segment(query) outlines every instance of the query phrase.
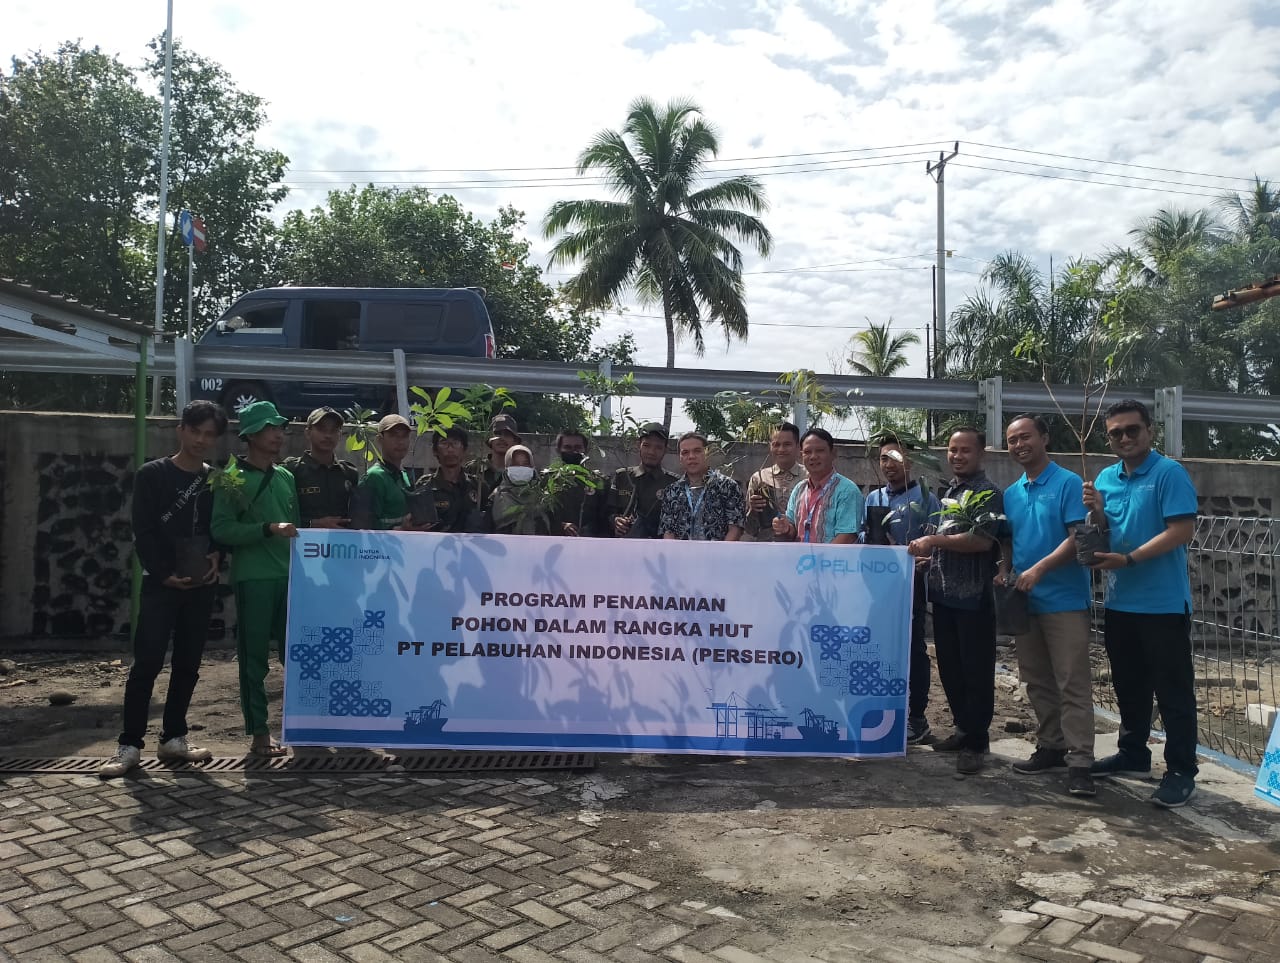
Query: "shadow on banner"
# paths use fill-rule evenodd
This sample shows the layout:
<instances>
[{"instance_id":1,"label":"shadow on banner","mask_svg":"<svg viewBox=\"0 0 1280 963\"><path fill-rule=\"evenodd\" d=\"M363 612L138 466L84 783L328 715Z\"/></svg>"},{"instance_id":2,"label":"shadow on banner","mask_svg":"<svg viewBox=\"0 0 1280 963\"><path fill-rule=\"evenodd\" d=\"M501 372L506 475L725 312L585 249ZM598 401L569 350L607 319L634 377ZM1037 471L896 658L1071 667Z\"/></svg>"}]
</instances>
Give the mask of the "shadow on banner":
<instances>
[{"instance_id":1,"label":"shadow on banner","mask_svg":"<svg viewBox=\"0 0 1280 963\"><path fill-rule=\"evenodd\" d=\"M295 745L790 755L857 757L896 756L904 754L912 564L900 547L708 543L307 530L296 540L291 578L284 716L284 740Z\"/></svg>"}]
</instances>

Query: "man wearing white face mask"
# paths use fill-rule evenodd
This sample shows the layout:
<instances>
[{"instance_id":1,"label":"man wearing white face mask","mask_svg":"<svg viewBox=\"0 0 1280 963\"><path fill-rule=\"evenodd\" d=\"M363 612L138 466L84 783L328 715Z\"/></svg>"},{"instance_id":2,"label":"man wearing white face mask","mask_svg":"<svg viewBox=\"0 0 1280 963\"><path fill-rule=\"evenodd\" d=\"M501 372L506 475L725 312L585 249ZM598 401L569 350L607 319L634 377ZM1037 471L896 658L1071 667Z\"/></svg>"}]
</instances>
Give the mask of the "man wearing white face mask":
<instances>
[{"instance_id":1,"label":"man wearing white face mask","mask_svg":"<svg viewBox=\"0 0 1280 963\"><path fill-rule=\"evenodd\" d=\"M505 452L502 477L489 503L488 518L490 531L500 534L549 535L548 515L541 503L542 488L536 483L532 452L525 445L514 445Z\"/></svg>"}]
</instances>

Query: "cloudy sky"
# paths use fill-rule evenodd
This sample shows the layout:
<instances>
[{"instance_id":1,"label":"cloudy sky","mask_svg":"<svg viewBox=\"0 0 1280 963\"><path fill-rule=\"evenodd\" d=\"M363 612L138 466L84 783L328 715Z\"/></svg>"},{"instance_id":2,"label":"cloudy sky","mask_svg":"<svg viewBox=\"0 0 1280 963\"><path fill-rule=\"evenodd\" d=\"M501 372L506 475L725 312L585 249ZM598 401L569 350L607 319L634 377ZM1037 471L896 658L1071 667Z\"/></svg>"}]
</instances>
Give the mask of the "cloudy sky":
<instances>
[{"instance_id":1,"label":"cloudy sky","mask_svg":"<svg viewBox=\"0 0 1280 963\"><path fill-rule=\"evenodd\" d=\"M746 345L710 337L703 362L684 348L676 364L778 370L804 366L823 371L868 317L923 336L932 316L930 267L936 248L936 191L924 163L958 140L961 153L947 170L947 299L952 308L977 286L985 258L1015 247L1044 265L1122 242L1133 224L1164 206L1208 206L1222 190L1246 187L1250 176L1280 177L1280 6L1266 0L1179 0L1154 6L1145 0L756 0L752 3L705 0L475 0L460 2L177 1L174 32L184 43L223 64L242 87L267 98L270 123L261 140L291 157L287 208L314 206L329 188L356 182L427 184L452 193L483 217L508 202L527 213L539 258L547 248L535 228L552 201L600 195L600 188L571 184L574 158L599 130L620 126L633 97L692 97L721 134L720 172L756 172L767 188L776 251L766 264L749 258L746 277L752 332ZM6 57L77 38L137 63L165 22L163 0L19 2L8 6L0 51ZM607 317L602 335L634 329L644 364L663 363L662 323L655 308L634 306L627 317ZM923 352L916 351L912 374L923 375Z\"/></svg>"}]
</instances>

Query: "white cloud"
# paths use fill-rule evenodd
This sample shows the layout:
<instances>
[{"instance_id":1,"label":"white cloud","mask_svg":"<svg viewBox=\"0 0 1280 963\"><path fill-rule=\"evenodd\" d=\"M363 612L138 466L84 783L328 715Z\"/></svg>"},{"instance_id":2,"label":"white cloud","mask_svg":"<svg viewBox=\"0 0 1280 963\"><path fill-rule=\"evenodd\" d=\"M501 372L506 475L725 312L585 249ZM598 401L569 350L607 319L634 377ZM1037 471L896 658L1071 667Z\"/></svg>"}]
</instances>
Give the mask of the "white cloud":
<instances>
[{"instance_id":1,"label":"white cloud","mask_svg":"<svg viewBox=\"0 0 1280 963\"><path fill-rule=\"evenodd\" d=\"M865 316L917 331L931 320L930 266L935 245L934 190L923 161L957 138L963 147L947 177L948 302L955 307L974 286L984 257L1015 247L1043 264L1123 242L1130 226L1162 206L1208 206L1213 198L1109 187L979 169L1000 167L1062 177L1090 175L1014 164L1018 159L1095 170L1096 163L982 148L982 143L1216 174L1280 175L1280 78L1280 35L1261 0L1165 5L1156 17L1146 1L923 0L911 4L845 0L761 0L753 6L652 0L567 0L549 5L507 0L425 4L255 3L225 0L214 5L178 4L175 28L183 42L223 64L242 87L266 97L271 124L259 139L290 154L296 184L286 206L309 206L323 199L324 183L394 179L455 183L487 176L466 170L569 165L597 131L620 125L633 98L692 95L721 133L723 158L757 157L929 142L857 170L779 168L763 172L777 250L769 263L748 257L746 283L754 327L750 341L727 350L713 333L702 361L682 345L677 363L727 368L820 368ZM77 35L136 64L163 25L163 4L20 3L8 10L0 55L46 49ZM481 217L507 202L527 211L538 255L548 248L532 228L556 198L600 194L592 187L511 188L479 184L453 192ZM604 319L605 336L635 327L645 363L662 363L663 325L652 308ZM1127 168L1128 174L1224 186L1234 182ZM834 168L829 155L749 162ZM1133 180L1129 184L1213 194L1213 190ZM334 168L399 169L393 174L349 173ZM829 330L782 327L788 322L831 325ZM569 171L537 171L522 176L555 176Z\"/></svg>"}]
</instances>

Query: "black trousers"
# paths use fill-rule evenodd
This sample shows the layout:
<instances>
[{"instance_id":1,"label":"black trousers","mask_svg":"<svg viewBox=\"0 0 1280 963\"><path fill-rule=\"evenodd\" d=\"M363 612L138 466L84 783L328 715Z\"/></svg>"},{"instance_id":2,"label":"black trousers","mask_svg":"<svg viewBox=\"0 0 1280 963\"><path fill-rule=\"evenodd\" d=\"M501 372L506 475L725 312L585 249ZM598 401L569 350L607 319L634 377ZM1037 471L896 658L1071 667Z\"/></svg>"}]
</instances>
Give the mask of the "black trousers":
<instances>
[{"instance_id":1,"label":"black trousers","mask_svg":"<svg viewBox=\"0 0 1280 963\"><path fill-rule=\"evenodd\" d=\"M188 731L186 716L198 678L215 592L215 585L185 591L144 583L137 626L134 635L134 658L125 686L123 730L119 738L119 744L143 747L154 683L163 666L170 639L173 644L169 684L164 709L160 741L186 735Z\"/></svg>"},{"instance_id":2,"label":"black trousers","mask_svg":"<svg viewBox=\"0 0 1280 963\"><path fill-rule=\"evenodd\" d=\"M909 717L924 717L928 705L931 669L925 637L926 613L926 590L923 570L917 570L915 574L910 634L909 687Z\"/></svg>"},{"instance_id":3,"label":"black trousers","mask_svg":"<svg viewBox=\"0 0 1280 963\"><path fill-rule=\"evenodd\" d=\"M1164 724L1166 737L1164 758L1168 770L1193 777L1199 772L1196 757L1197 731L1197 710L1190 635L1190 616L1182 613L1158 614L1139 614L1106 609L1104 615L1104 641L1110 664L1121 722L1118 746L1124 755L1139 763L1150 762L1151 752L1148 744L1153 714L1153 696Z\"/></svg>"},{"instance_id":4,"label":"black trousers","mask_svg":"<svg viewBox=\"0 0 1280 963\"><path fill-rule=\"evenodd\" d=\"M994 608L988 599L978 611L961 609L937 602L933 603L933 625L938 673L957 728L964 736L963 748L985 753L989 748L989 730L994 714L994 688L996 625Z\"/></svg>"}]
</instances>

